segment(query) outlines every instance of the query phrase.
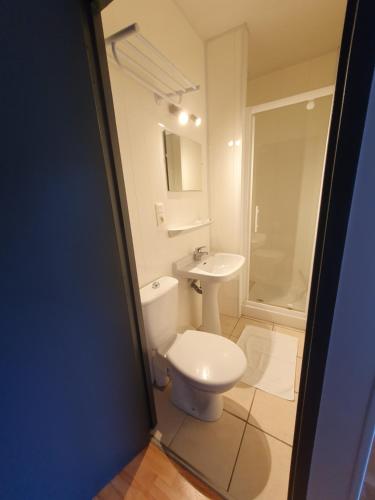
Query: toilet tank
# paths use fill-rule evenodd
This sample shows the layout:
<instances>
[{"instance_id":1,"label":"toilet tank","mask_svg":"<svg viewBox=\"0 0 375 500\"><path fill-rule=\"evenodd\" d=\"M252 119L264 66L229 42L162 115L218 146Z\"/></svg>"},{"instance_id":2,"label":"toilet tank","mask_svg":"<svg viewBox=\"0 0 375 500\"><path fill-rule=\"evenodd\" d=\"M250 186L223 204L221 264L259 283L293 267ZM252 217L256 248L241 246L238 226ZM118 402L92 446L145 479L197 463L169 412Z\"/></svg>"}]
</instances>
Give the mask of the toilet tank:
<instances>
[{"instance_id":1,"label":"toilet tank","mask_svg":"<svg viewBox=\"0 0 375 500\"><path fill-rule=\"evenodd\" d=\"M145 332L149 348L154 349L162 349L173 341L177 332L178 308L178 280L172 277L164 276L140 289L140 293L145 330Z\"/></svg>"}]
</instances>

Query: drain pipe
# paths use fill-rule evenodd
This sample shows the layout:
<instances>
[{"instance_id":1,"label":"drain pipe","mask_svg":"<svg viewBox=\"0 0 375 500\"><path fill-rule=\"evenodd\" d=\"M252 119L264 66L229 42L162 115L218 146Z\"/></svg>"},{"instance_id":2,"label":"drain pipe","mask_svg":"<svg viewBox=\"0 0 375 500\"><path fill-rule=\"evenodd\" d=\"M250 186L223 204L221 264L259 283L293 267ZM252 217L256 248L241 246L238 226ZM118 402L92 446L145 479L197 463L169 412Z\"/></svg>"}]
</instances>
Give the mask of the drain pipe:
<instances>
[{"instance_id":1,"label":"drain pipe","mask_svg":"<svg viewBox=\"0 0 375 500\"><path fill-rule=\"evenodd\" d=\"M196 280L192 280L190 285L193 290L197 293L201 295L202 295L203 292L201 286L199 284L199 280L195 279Z\"/></svg>"}]
</instances>

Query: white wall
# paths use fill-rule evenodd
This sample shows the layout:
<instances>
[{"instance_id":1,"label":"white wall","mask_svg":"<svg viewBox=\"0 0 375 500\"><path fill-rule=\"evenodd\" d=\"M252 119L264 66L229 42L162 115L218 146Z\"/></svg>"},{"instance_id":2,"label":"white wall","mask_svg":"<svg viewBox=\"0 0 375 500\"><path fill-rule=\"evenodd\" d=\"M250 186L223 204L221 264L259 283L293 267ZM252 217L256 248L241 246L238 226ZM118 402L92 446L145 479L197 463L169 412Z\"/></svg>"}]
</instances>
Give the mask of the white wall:
<instances>
[{"instance_id":1,"label":"white wall","mask_svg":"<svg viewBox=\"0 0 375 500\"><path fill-rule=\"evenodd\" d=\"M197 219L203 219L209 216L207 185L206 123L205 52L203 43L171 0L115 0L102 12L105 37L135 22L139 23L141 33L162 51L182 71L192 80L201 85L201 91L184 97L183 105L190 112L203 118L202 126L198 129L191 123L184 127L178 125L176 117L169 113L166 104L156 105L153 94L128 77L113 63L109 63L111 82L131 224L139 282L141 287L163 275L172 275L172 262L192 252L194 247L209 244L209 228L204 228L170 238L166 230L168 225L189 223ZM186 136L202 145L203 167L203 192L168 193L163 151L162 130L157 122L163 123L172 132ZM200 297L188 287L183 279L180 283L180 311L179 318L180 328L187 325L200 326ZM155 201L165 203L167 224L157 227L154 208Z\"/></svg>"},{"instance_id":2,"label":"white wall","mask_svg":"<svg viewBox=\"0 0 375 500\"><path fill-rule=\"evenodd\" d=\"M331 85L335 85L338 59L338 51L333 51L316 58L304 61L301 63L278 70L248 81L247 88L247 105L252 106L294 95L300 93Z\"/></svg>"},{"instance_id":3,"label":"white wall","mask_svg":"<svg viewBox=\"0 0 375 500\"><path fill-rule=\"evenodd\" d=\"M214 250L239 253L241 242L241 187L242 165L242 135L246 97L247 59L247 30L245 26L241 26L208 41L206 46L207 54L207 82L208 138L211 215L215 221L211 228L211 245ZM224 314L239 315L239 293L238 280L222 285L220 296L220 309ZM229 141L235 142L232 146L228 146Z\"/></svg>"}]
</instances>

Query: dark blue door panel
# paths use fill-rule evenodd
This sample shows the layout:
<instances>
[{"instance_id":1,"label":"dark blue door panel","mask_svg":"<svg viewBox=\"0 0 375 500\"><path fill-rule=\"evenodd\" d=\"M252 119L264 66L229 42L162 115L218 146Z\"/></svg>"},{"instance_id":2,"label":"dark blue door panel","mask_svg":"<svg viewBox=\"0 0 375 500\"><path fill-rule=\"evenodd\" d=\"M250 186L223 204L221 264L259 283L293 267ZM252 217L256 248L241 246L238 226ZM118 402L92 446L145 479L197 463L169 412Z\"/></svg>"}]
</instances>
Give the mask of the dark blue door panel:
<instances>
[{"instance_id":1,"label":"dark blue door panel","mask_svg":"<svg viewBox=\"0 0 375 500\"><path fill-rule=\"evenodd\" d=\"M35 2L4 2L1 6L0 54L1 62L0 237L0 498L6 500L78 500L91 498L147 441L149 420L142 370L131 339L129 319L110 199L83 35L84 16L78 0L52 1Z\"/></svg>"}]
</instances>

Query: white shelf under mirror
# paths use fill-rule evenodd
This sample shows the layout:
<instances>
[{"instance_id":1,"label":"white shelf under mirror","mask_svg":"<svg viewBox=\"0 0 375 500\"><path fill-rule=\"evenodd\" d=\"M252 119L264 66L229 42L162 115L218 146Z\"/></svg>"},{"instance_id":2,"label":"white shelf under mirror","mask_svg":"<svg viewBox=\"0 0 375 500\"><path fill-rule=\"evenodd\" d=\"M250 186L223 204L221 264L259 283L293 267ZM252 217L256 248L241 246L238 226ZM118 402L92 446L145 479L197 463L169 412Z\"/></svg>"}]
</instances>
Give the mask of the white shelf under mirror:
<instances>
[{"instance_id":1,"label":"white shelf under mirror","mask_svg":"<svg viewBox=\"0 0 375 500\"><path fill-rule=\"evenodd\" d=\"M204 220L198 220L190 224L178 225L169 226L167 230L168 230L168 235L171 237L175 236L183 232L191 231L211 224L214 222L213 219L206 219Z\"/></svg>"}]
</instances>

